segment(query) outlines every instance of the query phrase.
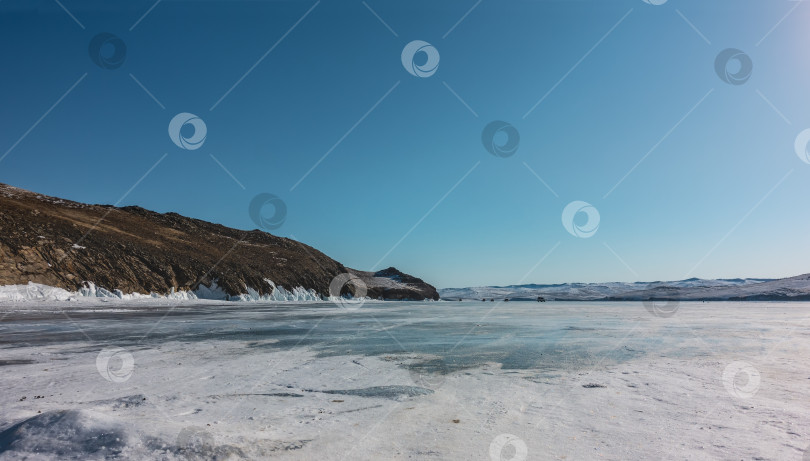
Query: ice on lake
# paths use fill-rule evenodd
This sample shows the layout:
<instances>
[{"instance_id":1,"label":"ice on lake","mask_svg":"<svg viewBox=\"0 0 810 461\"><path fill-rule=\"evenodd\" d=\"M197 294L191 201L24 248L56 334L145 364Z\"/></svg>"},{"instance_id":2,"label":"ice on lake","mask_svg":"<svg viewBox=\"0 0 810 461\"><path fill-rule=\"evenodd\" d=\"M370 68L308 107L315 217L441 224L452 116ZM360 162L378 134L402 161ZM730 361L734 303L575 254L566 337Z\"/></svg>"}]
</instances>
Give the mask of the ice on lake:
<instances>
[{"instance_id":1,"label":"ice on lake","mask_svg":"<svg viewBox=\"0 0 810 461\"><path fill-rule=\"evenodd\" d=\"M333 304L179 303L140 303L123 301L79 306L59 302L7 304L0 307L0 408L0 459L459 459L801 459L810 441L810 303L684 303L661 310L641 303L568 303L490 302L368 303L341 308Z\"/></svg>"}]
</instances>

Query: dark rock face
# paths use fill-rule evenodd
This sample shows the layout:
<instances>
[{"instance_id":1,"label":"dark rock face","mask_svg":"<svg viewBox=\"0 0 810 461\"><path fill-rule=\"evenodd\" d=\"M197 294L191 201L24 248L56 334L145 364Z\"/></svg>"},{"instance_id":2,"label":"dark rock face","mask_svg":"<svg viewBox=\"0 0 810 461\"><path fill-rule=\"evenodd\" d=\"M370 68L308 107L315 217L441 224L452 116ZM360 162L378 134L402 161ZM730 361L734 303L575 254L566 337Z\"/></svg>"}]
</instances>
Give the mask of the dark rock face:
<instances>
[{"instance_id":1,"label":"dark rock face","mask_svg":"<svg viewBox=\"0 0 810 461\"><path fill-rule=\"evenodd\" d=\"M289 290L300 286L328 296L330 282L339 274L353 271L315 249L299 242L257 230L245 231L169 213L161 214L138 207L116 207L104 205L89 205L46 196L0 184L0 285L24 284L30 281L77 291L86 280L109 290L120 290L125 293L167 293L172 290L195 290L201 285L210 286L214 280L229 295L244 294L249 287L264 295L272 291L265 278ZM387 268L407 282L397 285L393 291L376 283L376 278L368 281L369 296L391 299L439 299L435 288L420 280Z\"/></svg>"},{"instance_id":2,"label":"dark rock face","mask_svg":"<svg viewBox=\"0 0 810 461\"><path fill-rule=\"evenodd\" d=\"M401 272L393 267L375 272L358 271L350 269L350 273L360 278L367 287L367 296L374 299L395 300L421 300L426 299L439 300L439 295L434 287L424 282L423 280Z\"/></svg>"}]
</instances>

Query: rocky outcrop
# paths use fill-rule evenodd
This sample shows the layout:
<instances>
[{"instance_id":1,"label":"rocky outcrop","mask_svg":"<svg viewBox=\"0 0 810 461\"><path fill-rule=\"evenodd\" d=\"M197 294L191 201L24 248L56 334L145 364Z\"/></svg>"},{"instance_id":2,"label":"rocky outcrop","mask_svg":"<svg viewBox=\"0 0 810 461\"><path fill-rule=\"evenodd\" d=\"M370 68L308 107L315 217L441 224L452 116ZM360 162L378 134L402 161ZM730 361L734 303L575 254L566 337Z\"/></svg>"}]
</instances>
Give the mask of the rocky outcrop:
<instances>
[{"instance_id":1,"label":"rocky outcrop","mask_svg":"<svg viewBox=\"0 0 810 461\"><path fill-rule=\"evenodd\" d=\"M378 299L417 300L430 299L439 299L439 295L434 287L426 283L421 279L415 277L401 272L393 267L375 272L358 271L351 268L349 272L361 279L367 288L367 296L371 298Z\"/></svg>"},{"instance_id":2,"label":"rocky outcrop","mask_svg":"<svg viewBox=\"0 0 810 461\"><path fill-rule=\"evenodd\" d=\"M0 285L22 284L34 282L75 291L88 281L110 290L120 290L125 293L168 293L173 289L191 291L214 283L229 295L239 295L251 288L263 296L273 290L267 279L289 290L298 287L313 290L328 298L330 283L341 273L368 274L348 268L308 245L257 230L245 231L171 213L162 214L137 207L116 207L105 205L89 205L42 195L0 183ZM368 278L369 297L388 299L438 299L436 288L392 268ZM402 282L392 283L398 277Z\"/></svg>"}]
</instances>

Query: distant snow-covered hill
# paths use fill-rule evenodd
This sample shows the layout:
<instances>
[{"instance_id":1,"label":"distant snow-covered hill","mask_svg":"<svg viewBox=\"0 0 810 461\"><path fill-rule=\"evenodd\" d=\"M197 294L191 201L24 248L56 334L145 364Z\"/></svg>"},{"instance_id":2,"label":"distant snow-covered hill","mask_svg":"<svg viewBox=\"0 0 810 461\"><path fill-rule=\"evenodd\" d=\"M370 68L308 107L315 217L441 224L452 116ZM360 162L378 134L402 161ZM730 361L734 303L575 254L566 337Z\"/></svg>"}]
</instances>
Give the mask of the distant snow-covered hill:
<instances>
[{"instance_id":1,"label":"distant snow-covered hill","mask_svg":"<svg viewBox=\"0 0 810 461\"><path fill-rule=\"evenodd\" d=\"M642 282L628 283L620 282L598 283L535 284L504 286L493 286L439 289L441 299L489 299L532 300L542 297L547 300L570 301L601 300L627 300L631 301L666 300L810 300L810 273L785 279L715 279L709 280L693 278L679 281L661 282Z\"/></svg>"}]
</instances>

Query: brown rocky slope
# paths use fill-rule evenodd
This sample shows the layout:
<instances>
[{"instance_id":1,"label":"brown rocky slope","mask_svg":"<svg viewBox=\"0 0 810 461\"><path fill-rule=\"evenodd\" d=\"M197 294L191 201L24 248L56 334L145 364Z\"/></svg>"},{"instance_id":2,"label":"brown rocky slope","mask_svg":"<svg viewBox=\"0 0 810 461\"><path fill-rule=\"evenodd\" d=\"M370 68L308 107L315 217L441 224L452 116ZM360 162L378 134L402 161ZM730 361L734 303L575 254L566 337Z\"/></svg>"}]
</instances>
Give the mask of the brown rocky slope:
<instances>
[{"instance_id":1,"label":"brown rocky slope","mask_svg":"<svg viewBox=\"0 0 810 461\"><path fill-rule=\"evenodd\" d=\"M243 294L250 288L265 296L273 290L265 278L288 290L300 287L314 290L324 297L328 297L330 283L341 273L351 273L367 284L367 297L406 300L438 299L438 293L433 286L391 268L374 273L357 271L346 267L315 249L299 242L257 230L244 231L171 213L162 214L137 207L116 207L105 205L91 205L53 198L0 183L0 285L39 283L75 291L88 281L110 290L120 290L124 293L167 293L173 290L195 290L201 285L210 286L213 281L229 295ZM341 291L355 293L354 285L350 283Z\"/></svg>"}]
</instances>

